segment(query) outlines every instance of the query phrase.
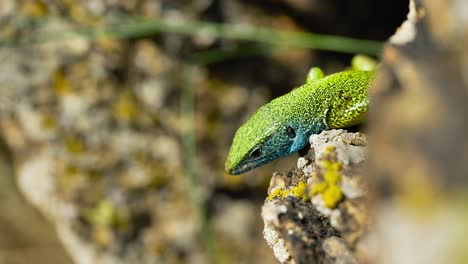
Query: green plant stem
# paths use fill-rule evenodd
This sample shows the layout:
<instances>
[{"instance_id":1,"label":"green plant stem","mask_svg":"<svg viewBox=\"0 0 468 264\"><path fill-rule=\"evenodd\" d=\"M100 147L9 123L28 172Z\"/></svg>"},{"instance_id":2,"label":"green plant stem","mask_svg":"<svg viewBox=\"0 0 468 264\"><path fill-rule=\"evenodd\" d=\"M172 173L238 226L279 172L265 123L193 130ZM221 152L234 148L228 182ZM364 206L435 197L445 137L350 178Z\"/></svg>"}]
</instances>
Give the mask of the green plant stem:
<instances>
[{"instance_id":1,"label":"green plant stem","mask_svg":"<svg viewBox=\"0 0 468 264\"><path fill-rule=\"evenodd\" d=\"M232 24L225 24L201 21L179 20L168 20L150 19L139 17L117 16L114 22L106 25L95 27L76 27L70 31L66 32L51 32L40 37L34 35L24 41L25 44L38 43L43 43L44 41L57 40L73 36L77 34L92 39L105 36L115 38L134 38L150 36L160 32L187 34L197 36L242 40L281 46L299 48L309 48L354 54L359 53L378 55L382 48L382 43L377 41L358 39L346 37L311 33L307 32L296 32L279 30L270 28L246 25ZM4 45L8 42L0 41Z\"/></svg>"},{"instance_id":2,"label":"green plant stem","mask_svg":"<svg viewBox=\"0 0 468 264\"><path fill-rule=\"evenodd\" d=\"M224 24L200 21L168 21L148 19L136 19L119 25L119 32L126 36L138 37L145 36L158 32L167 32L188 34L200 36L252 41L290 47L303 48L313 48L323 50L351 53L368 53L378 55L382 47L382 43L376 41L357 39L345 37L310 33L306 32L295 32L278 30L270 28L243 25L229 24Z\"/></svg>"},{"instance_id":3,"label":"green plant stem","mask_svg":"<svg viewBox=\"0 0 468 264\"><path fill-rule=\"evenodd\" d=\"M181 132L183 152L184 173L186 181L187 190L190 194L192 206L197 215L197 218L199 222L202 240L207 251L208 256L211 258L211 263L220 263L220 259L213 235L212 231L209 225L205 203L197 176L194 162L194 158L196 155L196 148L194 106L194 102L193 87L192 83L195 66L193 65L188 65L184 67L184 83L181 98L181 117L182 121L181 128Z\"/></svg>"},{"instance_id":4,"label":"green plant stem","mask_svg":"<svg viewBox=\"0 0 468 264\"><path fill-rule=\"evenodd\" d=\"M287 50L287 48L274 47L270 45L256 43L254 44L243 46L238 47L231 50L217 49L212 49L195 53L191 57L191 62L198 65L204 65L213 64L231 59L241 58L242 57L257 56L261 55L266 56L279 52Z\"/></svg>"}]
</instances>

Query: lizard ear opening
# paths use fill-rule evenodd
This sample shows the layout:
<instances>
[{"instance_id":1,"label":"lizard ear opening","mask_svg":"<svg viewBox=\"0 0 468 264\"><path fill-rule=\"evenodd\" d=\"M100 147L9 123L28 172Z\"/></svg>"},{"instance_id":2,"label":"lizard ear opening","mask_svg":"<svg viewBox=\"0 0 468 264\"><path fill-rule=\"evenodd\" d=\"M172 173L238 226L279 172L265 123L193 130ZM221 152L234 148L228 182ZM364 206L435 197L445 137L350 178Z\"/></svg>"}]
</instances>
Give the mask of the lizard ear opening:
<instances>
[{"instance_id":1,"label":"lizard ear opening","mask_svg":"<svg viewBox=\"0 0 468 264\"><path fill-rule=\"evenodd\" d=\"M289 138L291 138L291 139L296 137L296 134L294 129L288 126L286 130L286 132Z\"/></svg>"}]
</instances>

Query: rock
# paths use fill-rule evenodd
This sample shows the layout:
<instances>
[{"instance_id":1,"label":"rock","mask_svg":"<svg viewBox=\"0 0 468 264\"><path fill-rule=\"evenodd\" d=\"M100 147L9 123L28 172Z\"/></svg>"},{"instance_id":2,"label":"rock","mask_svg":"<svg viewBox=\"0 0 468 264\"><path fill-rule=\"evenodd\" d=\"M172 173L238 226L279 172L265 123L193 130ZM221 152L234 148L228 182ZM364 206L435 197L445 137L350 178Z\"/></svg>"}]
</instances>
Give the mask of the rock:
<instances>
[{"instance_id":1,"label":"rock","mask_svg":"<svg viewBox=\"0 0 468 264\"><path fill-rule=\"evenodd\" d=\"M264 237L267 242L267 243L273 250L273 252L275 256L280 263L294 263L291 258L291 256L289 252L284 243L284 241L276 231L269 224L265 224L263 232Z\"/></svg>"},{"instance_id":2,"label":"rock","mask_svg":"<svg viewBox=\"0 0 468 264\"><path fill-rule=\"evenodd\" d=\"M206 239L209 227L215 226L216 243L223 258L240 264L253 259L257 262L272 263L273 257L255 223L252 207L227 204L227 208L220 208L219 193L235 197L248 195L250 202L259 197L264 184L260 177L231 177L223 173L224 158L235 130L243 119L271 97L289 91L294 85L302 83L308 67L314 62L322 64L322 58L306 48L281 50L244 40L216 38L202 32L195 38L175 32L149 33L151 26L136 27L125 18L172 19L179 21L200 20L257 25L301 32L316 28L325 13L333 13L338 4L308 5L316 11L298 12L308 1L303 0L273 1L268 4L237 0L223 1L202 0L192 1L115 0L25 1L4 0L0 6L2 21L0 59L0 127L17 169L16 182L28 201L50 220L75 263L207 263L212 253ZM281 236L293 236L299 242L301 219L311 224L320 223L329 217L330 221L312 229L323 242L328 236L329 230L348 232L345 220L350 216L357 217L350 212L335 214L348 199L360 199L359 185L346 184L346 166L360 161L354 157L341 156L346 145L336 145L340 162L348 161L341 170L331 169L329 182L342 178L342 184L326 185L313 197L308 196L309 189L323 181L326 171L310 152L298 165L298 169L286 175L278 174L270 192L275 209L269 216L282 225L284 215L291 214L287 222L296 227L283 230ZM195 110L193 134L181 135L186 118L181 117L181 93L185 87L192 92ZM201 55L206 51L221 52L230 61L212 66L201 65L193 66L192 55ZM291 247L287 239L280 238L274 243L278 257L283 261L293 260L286 247ZM310 220L310 215L300 210L289 210L287 206L303 204L309 200L314 202L306 204L320 217ZM191 158L199 187L187 177ZM335 70L339 65L335 59L325 62L329 72ZM192 137L196 152L180 143ZM116 35L104 36L93 29L110 29ZM311 245L319 252L323 251L321 244L306 241L304 245ZM192 81L186 75L190 68L195 68ZM205 218L202 206L206 203L209 210ZM247 226L235 230L236 222ZM284 196L287 203L275 205ZM197 193L201 200L193 201ZM347 205L346 210L356 209Z\"/></svg>"},{"instance_id":3,"label":"rock","mask_svg":"<svg viewBox=\"0 0 468 264\"><path fill-rule=\"evenodd\" d=\"M343 129L338 129L336 130L331 130L325 131L320 134L316 135L312 135L310 139L311 148L314 148L316 156L322 156L327 147L334 146L337 150L337 157L340 162L347 165L350 164L356 164L362 162L365 158L366 150L361 147L367 144L365 137L360 133L353 134L352 136Z\"/></svg>"},{"instance_id":4,"label":"rock","mask_svg":"<svg viewBox=\"0 0 468 264\"><path fill-rule=\"evenodd\" d=\"M352 253L348 247L345 241L338 237L334 236L329 238L328 238L324 241L322 245L324 252L333 258L334 263L339 264L356 264L358 263L354 257Z\"/></svg>"},{"instance_id":5,"label":"rock","mask_svg":"<svg viewBox=\"0 0 468 264\"><path fill-rule=\"evenodd\" d=\"M371 92L373 103L369 118L369 138L372 142L369 147L369 182L374 188L372 195L375 236L380 247L376 250L378 257L373 261L380 263L424 264L447 263L468 263L467 251L468 235L466 198L468 194L468 139L465 134L468 129L467 115L468 111L468 66L468 1L410 0L408 17L383 50L381 70Z\"/></svg>"},{"instance_id":6,"label":"rock","mask_svg":"<svg viewBox=\"0 0 468 264\"><path fill-rule=\"evenodd\" d=\"M311 136L311 149L307 155L298 159L298 169L293 169L286 174L275 173L272 178L268 192L268 196L263 207L262 216L265 225L264 236L279 261L284 263L356 263L367 257L361 246L360 255L356 254L356 244L362 239L366 237L367 229L367 208L365 202L366 187L361 179L362 175L363 162L366 156L366 143L365 136L360 133L350 133L344 130L330 130Z\"/></svg>"}]
</instances>

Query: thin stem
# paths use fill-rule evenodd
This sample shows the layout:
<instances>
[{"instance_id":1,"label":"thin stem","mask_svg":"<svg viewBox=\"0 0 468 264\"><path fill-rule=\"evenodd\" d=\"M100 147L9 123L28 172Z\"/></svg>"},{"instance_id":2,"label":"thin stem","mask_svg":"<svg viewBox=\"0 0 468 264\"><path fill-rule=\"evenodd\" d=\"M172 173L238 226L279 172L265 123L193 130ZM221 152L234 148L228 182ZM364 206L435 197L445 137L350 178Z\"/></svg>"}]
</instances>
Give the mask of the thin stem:
<instances>
[{"instance_id":1,"label":"thin stem","mask_svg":"<svg viewBox=\"0 0 468 264\"><path fill-rule=\"evenodd\" d=\"M105 36L115 38L134 38L150 36L162 32L186 34L190 35L251 41L287 47L302 48L311 48L338 52L351 53L363 53L367 54L378 55L382 48L382 43L377 41L351 38L347 37L301 32L284 31L270 28L235 24L225 24L201 21L166 20L150 19L141 17L123 16L117 16L114 23L96 27L75 27L66 32L61 31L51 32L44 34L40 37L33 35L22 41L26 45L54 40L59 40L79 35L86 38L93 39ZM0 42L4 46L9 42L4 40Z\"/></svg>"},{"instance_id":2,"label":"thin stem","mask_svg":"<svg viewBox=\"0 0 468 264\"><path fill-rule=\"evenodd\" d=\"M181 133L183 150L184 174L185 176L187 189L190 195L192 206L197 215L201 231L202 240L207 251L207 255L211 258L212 263L220 263L218 252L212 232L212 231L209 225L205 203L201 191L200 184L197 178L196 170L194 162L194 158L196 155L196 148L194 109L194 99L192 82L195 66L189 65L184 68L184 83L181 98L181 116L182 120L181 129Z\"/></svg>"}]
</instances>

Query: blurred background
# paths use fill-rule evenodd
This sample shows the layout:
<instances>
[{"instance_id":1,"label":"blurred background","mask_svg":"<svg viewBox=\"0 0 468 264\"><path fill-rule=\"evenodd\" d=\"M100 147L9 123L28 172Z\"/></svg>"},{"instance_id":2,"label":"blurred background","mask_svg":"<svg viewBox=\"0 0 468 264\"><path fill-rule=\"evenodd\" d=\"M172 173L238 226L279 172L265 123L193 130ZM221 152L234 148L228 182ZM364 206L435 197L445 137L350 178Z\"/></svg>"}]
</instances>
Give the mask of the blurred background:
<instances>
[{"instance_id":1,"label":"blurred background","mask_svg":"<svg viewBox=\"0 0 468 264\"><path fill-rule=\"evenodd\" d=\"M338 0L169 0L165 1L147 0L0 0L0 125L1 129L0 196L0 263L146 263L275 263L276 259L263 239L260 212L272 172L285 171L294 166L296 157L281 160L242 176L229 176L224 171L224 163L234 132L258 107L302 84L310 66L321 66L327 74L345 69L354 53L378 54L382 44L406 18L408 1Z\"/></svg>"}]
</instances>

